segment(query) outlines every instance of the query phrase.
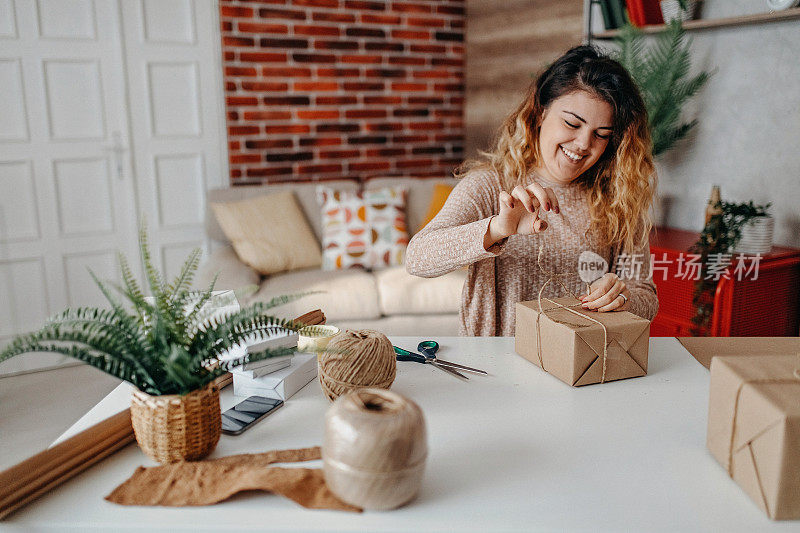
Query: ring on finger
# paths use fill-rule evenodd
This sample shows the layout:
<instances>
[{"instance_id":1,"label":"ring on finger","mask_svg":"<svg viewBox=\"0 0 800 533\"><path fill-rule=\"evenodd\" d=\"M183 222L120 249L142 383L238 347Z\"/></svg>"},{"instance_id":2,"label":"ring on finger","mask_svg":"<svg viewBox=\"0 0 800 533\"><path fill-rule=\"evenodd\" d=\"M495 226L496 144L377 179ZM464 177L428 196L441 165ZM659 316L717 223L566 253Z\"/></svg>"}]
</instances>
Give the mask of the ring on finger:
<instances>
[{"instance_id":1,"label":"ring on finger","mask_svg":"<svg viewBox=\"0 0 800 533\"><path fill-rule=\"evenodd\" d=\"M621 293L617 296L620 297L622 297L624 301L623 302L623 306L627 304L629 299L628 298L628 297Z\"/></svg>"}]
</instances>

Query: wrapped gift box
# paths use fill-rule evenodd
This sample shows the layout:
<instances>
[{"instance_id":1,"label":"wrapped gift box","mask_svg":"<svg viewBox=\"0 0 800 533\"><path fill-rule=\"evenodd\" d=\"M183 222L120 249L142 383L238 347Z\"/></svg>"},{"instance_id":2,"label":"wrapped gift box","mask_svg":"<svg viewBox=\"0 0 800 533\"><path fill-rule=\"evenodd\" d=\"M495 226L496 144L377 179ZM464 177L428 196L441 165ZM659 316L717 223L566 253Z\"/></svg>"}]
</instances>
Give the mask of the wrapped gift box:
<instances>
[{"instance_id":1,"label":"wrapped gift box","mask_svg":"<svg viewBox=\"0 0 800 533\"><path fill-rule=\"evenodd\" d=\"M536 300L516 303L516 320L515 347L517 353L571 386L579 386L647 375L650 321L625 311L601 313L580 309L579 301L573 298L542 299L543 315ZM605 354L603 349L604 339L607 347ZM558 306L571 306L567 310Z\"/></svg>"},{"instance_id":2,"label":"wrapped gift box","mask_svg":"<svg viewBox=\"0 0 800 533\"><path fill-rule=\"evenodd\" d=\"M771 519L800 519L800 377L800 355L772 356L748 356L714 357L711 363L711 373L707 444L712 455L728 472L732 478Z\"/></svg>"}]
</instances>

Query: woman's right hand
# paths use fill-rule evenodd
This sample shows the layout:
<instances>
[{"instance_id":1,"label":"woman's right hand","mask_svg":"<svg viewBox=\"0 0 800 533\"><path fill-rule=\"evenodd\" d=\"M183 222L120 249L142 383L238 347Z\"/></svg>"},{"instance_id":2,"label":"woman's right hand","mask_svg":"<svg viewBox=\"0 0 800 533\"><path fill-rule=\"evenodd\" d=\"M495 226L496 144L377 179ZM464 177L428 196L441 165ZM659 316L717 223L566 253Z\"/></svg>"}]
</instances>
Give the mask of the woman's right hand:
<instances>
[{"instance_id":1,"label":"woman's right hand","mask_svg":"<svg viewBox=\"0 0 800 533\"><path fill-rule=\"evenodd\" d=\"M526 187L516 186L509 195L505 190L500 192L500 213L491 219L484 243L486 248L499 241L515 234L520 234L524 235L538 233L546 230L548 224L539 218L539 210L552 211L557 214L560 212L558 201L552 189L543 187L534 182Z\"/></svg>"}]
</instances>

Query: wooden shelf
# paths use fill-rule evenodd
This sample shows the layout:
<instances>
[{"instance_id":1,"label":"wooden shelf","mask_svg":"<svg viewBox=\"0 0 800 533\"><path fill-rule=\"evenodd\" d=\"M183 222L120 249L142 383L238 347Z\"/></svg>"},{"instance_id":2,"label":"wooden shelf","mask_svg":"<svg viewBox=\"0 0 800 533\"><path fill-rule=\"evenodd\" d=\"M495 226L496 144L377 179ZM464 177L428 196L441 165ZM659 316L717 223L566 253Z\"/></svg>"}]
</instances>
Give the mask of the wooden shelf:
<instances>
[{"instance_id":1,"label":"wooden shelf","mask_svg":"<svg viewBox=\"0 0 800 533\"><path fill-rule=\"evenodd\" d=\"M685 30L703 30L715 28L730 27L800 19L800 7L785 10L742 16L713 19L702 19L687 21L682 24ZM619 29L615 29L598 33L590 36L595 39L610 39L616 37L619 33ZM640 28L645 34L653 34L664 30L665 25L647 25Z\"/></svg>"}]
</instances>

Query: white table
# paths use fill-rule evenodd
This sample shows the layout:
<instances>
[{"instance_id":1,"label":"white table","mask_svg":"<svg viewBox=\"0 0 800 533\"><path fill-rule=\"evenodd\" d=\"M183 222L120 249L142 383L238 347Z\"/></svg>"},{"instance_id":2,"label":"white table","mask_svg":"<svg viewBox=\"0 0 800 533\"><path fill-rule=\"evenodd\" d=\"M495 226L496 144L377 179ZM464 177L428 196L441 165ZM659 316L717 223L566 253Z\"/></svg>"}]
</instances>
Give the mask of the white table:
<instances>
[{"instance_id":1,"label":"white table","mask_svg":"<svg viewBox=\"0 0 800 533\"><path fill-rule=\"evenodd\" d=\"M153 464L132 444L0 523L0 529L172 531L176 530L349 531L493 531L508 530L709 531L800 530L799 522L771 522L747 497L708 453L705 444L709 373L673 338L651 338L649 376L579 388L570 388L514 353L513 338L440 338L441 357L485 369L493 375L462 382L433 367L410 362L399 363L397 378L392 389L414 399L424 411L429 431L429 458L420 496L411 504L396 511L356 514L305 509L288 500L265 493L247 493L215 506L188 508L125 507L106 502L103 497L132 474L136 466ZM288 401L282 409L238 437L223 436L212 457L321 444L324 414L329 404L314 381ZM66 437L128 406L129 389L124 384L111 393L61 437ZM400 337L391 339L398 345L414 349L420 338ZM228 387L222 394L223 410L239 401Z\"/></svg>"}]
</instances>

